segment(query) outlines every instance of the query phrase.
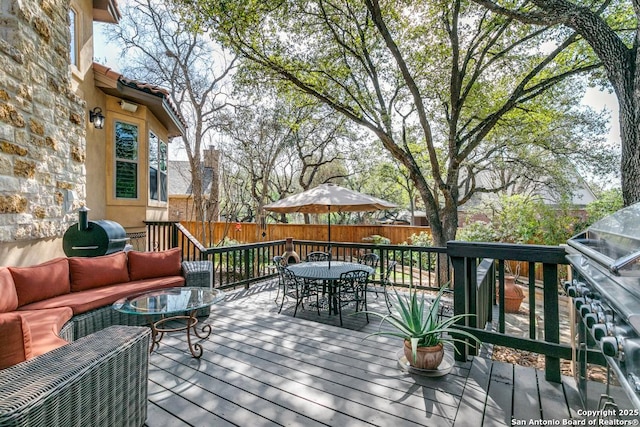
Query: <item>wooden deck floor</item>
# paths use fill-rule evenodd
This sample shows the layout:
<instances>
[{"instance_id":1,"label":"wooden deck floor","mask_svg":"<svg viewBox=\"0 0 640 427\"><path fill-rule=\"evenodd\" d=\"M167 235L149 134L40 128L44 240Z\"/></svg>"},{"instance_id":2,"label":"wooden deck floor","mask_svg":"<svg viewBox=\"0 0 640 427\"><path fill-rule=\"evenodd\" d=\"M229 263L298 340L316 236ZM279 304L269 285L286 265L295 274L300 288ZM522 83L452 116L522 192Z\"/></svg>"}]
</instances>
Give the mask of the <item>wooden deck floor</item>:
<instances>
[{"instance_id":1,"label":"wooden deck floor","mask_svg":"<svg viewBox=\"0 0 640 427\"><path fill-rule=\"evenodd\" d=\"M275 304L276 288L271 284L262 284L248 290L229 293L225 302L214 307L209 321L214 327L214 333L203 342L204 354L200 360L192 358L186 350L186 337L179 333L168 335L150 358L148 426L261 426L276 425L299 426L494 426L513 425L512 420L568 419L577 415L578 399L574 381L568 377L562 384L546 383L543 372L477 357L465 363L456 363L451 373L438 379L409 374L399 368L396 356L401 341L380 337L363 340L367 333L378 329L374 319L367 325L361 316L345 316L348 328L336 327L337 318L323 313L319 320L317 313L309 308L294 318L286 311L279 315ZM373 297L369 309L382 309L382 300Z\"/></svg>"}]
</instances>

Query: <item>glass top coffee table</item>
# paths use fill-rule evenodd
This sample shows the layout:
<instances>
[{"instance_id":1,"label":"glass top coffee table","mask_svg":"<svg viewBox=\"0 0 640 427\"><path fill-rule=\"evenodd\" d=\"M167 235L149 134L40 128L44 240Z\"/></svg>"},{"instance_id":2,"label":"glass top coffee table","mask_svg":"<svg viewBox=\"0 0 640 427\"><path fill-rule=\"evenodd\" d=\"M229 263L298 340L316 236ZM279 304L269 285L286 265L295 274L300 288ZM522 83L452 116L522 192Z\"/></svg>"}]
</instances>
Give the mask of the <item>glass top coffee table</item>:
<instances>
[{"instance_id":1,"label":"glass top coffee table","mask_svg":"<svg viewBox=\"0 0 640 427\"><path fill-rule=\"evenodd\" d=\"M172 332L186 330L189 350L195 359L201 357L203 350L200 344L191 342L191 332L201 339L207 339L212 331L211 324L204 324L199 332L196 328L198 321L196 314L197 309L208 307L223 300L225 295L223 291L219 290L197 287L175 287L136 294L116 301L113 305L114 310L133 315L162 316L160 320L154 322L150 321L152 332L152 341L150 352L157 348L165 332ZM186 325L174 327L165 327L164 323L176 320L186 320Z\"/></svg>"}]
</instances>

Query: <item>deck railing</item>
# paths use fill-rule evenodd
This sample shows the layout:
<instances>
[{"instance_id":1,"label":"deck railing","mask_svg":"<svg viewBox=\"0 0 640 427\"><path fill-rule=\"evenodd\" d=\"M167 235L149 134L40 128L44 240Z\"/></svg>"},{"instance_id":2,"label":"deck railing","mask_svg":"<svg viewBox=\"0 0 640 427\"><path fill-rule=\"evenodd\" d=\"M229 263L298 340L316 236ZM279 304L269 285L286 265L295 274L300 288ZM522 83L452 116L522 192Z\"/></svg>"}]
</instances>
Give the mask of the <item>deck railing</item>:
<instances>
[{"instance_id":1,"label":"deck railing","mask_svg":"<svg viewBox=\"0 0 640 427\"><path fill-rule=\"evenodd\" d=\"M561 284L568 274L564 248L551 246L466 242L453 241L448 243L447 249L454 271L454 314L466 313L473 316L459 321L457 325L474 334L485 344L493 344L545 355L545 376L548 381L561 382L560 359L572 360L571 333L568 342L560 342L561 325L561 299L565 299ZM515 265L519 263L527 263L528 276L520 279L528 291L528 315L519 313L520 328L526 328L526 336L515 334L505 328L505 271L508 265ZM458 343L456 358L464 361L468 354L474 354L476 349ZM564 326L572 331L571 316L572 306L564 304ZM603 364L602 356L597 352L590 351L587 356L590 363ZM498 317L497 328L487 327L486 322L491 321L493 307L497 309ZM536 270L542 271L542 281L536 279ZM536 305L542 303L541 309Z\"/></svg>"},{"instance_id":2,"label":"deck railing","mask_svg":"<svg viewBox=\"0 0 640 427\"><path fill-rule=\"evenodd\" d=\"M330 251L334 260L356 261L363 253L372 252L380 256L380 265L373 280L379 281L389 262L397 261L396 268L392 271L391 280L396 286L413 286L423 289L438 289L442 283L452 282L454 291L454 314L472 314L457 324L476 335L482 342L545 355L546 380L559 382L561 378L560 359L572 359L571 343L560 341L560 300L564 298L560 284L567 273L567 263L564 249L560 247L450 241L446 248L423 247L404 245L379 245L360 243L327 242L307 241L294 241L294 249L302 260L311 251ZM272 265L272 257L285 252L285 241L281 240L262 243L206 248L178 223L147 222L147 235L150 239L149 250L182 247L184 260L210 260L214 267L214 286L222 288L241 286L249 287L251 283L275 276L276 272ZM520 280L528 291L528 313L517 313L521 328L516 335L507 328L505 305L505 272L519 263L525 265L526 276ZM472 346L458 344L456 358L463 361L476 351ZM601 356L592 351L588 356L589 363L603 364Z\"/></svg>"},{"instance_id":3,"label":"deck railing","mask_svg":"<svg viewBox=\"0 0 640 427\"><path fill-rule=\"evenodd\" d=\"M257 243L206 248L185 228L180 223L166 222L147 222L148 250L158 250L181 246L184 260L212 260L214 271L214 285L221 288L247 286L253 282L275 276L272 261L273 257L284 252L285 240ZM294 241L294 249L302 260L309 253L315 251L330 251L334 260L356 262L363 254L372 252L378 255L380 259L378 269L372 277L373 281L381 281L390 261L397 261L396 267L391 272L391 281L398 286L415 286L421 289L438 289L441 283L450 282L451 272L445 248L426 247L403 245L380 245L361 243L332 242L329 249L327 242L309 241Z\"/></svg>"}]
</instances>

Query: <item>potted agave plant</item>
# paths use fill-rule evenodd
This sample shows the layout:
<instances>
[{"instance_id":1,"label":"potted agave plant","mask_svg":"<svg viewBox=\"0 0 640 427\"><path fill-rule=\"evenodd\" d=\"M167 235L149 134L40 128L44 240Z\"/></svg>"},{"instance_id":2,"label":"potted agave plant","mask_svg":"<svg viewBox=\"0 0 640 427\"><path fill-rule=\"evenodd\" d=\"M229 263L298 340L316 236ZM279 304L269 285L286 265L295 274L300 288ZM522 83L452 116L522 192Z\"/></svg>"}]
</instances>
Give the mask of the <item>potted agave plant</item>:
<instances>
[{"instance_id":1,"label":"potted agave plant","mask_svg":"<svg viewBox=\"0 0 640 427\"><path fill-rule=\"evenodd\" d=\"M429 370L436 370L444 358L444 342L463 342L452 334L472 339L479 345L479 340L472 334L456 327L455 323L461 318L471 316L470 314L462 314L444 318L439 317L441 299L447 287L445 284L430 305L425 310L425 298L424 293L419 297L416 288L410 288L408 295L401 295L396 291L397 302L391 313L385 315L373 312L368 312L381 318L381 325L386 322L394 327L397 331L379 331L366 336L383 335L404 338L404 353L410 365L415 368Z\"/></svg>"}]
</instances>

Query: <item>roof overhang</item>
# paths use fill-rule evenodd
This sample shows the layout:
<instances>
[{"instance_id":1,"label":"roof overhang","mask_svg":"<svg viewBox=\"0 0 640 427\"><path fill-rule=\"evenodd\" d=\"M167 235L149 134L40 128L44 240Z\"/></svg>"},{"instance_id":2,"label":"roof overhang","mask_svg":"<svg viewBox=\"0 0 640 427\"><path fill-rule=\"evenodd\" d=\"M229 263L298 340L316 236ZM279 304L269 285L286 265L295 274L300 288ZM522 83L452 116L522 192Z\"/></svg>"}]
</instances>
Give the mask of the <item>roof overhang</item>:
<instances>
[{"instance_id":1,"label":"roof overhang","mask_svg":"<svg viewBox=\"0 0 640 427\"><path fill-rule=\"evenodd\" d=\"M136 82L125 78L120 74L100 64L94 63L94 75L95 85L106 94L139 104L146 106L167 129L169 138L181 136L185 133L185 126L178 112L174 109L167 96L167 92L156 87Z\"/></svg>"},{"instance_id":2,"label":"roof overhang","mask_svg":"<svg viewBox=\"0 0 640 427\"><path fill-rule=\"evenodd\" d=\"M119 22L121 15L119 10L117 0L93 0L93 20L98 22L113 23L115 24Z\"/></svg>"}]
</instances>

